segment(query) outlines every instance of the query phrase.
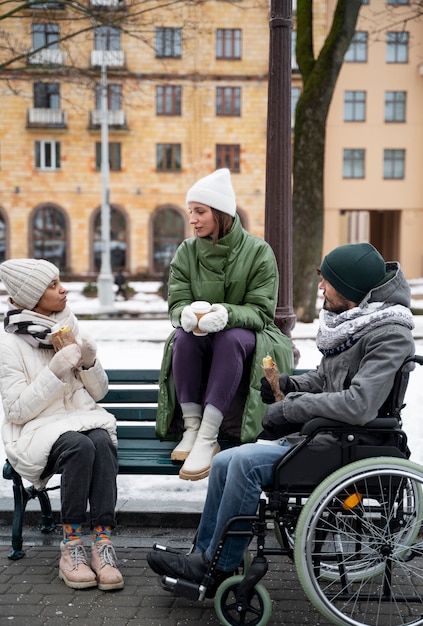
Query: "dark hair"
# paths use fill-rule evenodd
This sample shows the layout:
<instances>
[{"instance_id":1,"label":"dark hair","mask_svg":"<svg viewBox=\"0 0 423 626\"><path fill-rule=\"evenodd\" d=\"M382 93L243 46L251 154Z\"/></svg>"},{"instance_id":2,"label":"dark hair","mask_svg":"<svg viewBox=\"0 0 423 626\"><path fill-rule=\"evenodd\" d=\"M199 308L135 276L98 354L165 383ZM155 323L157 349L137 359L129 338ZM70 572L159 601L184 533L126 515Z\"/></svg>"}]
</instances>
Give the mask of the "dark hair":
<instances>
[{"instance_id":1,"label":"dark hair","mask_svg":"<svg viewBox=\"0 0 423 626\"><path fill-rule=\"evenodd\" d=\"M218 240L225 236L231 229L234 221L233 217L214 208L210 207L216 224L216 228L212 234L212 238L213 244L216 244Z\"/></svg>"}]
</instances>

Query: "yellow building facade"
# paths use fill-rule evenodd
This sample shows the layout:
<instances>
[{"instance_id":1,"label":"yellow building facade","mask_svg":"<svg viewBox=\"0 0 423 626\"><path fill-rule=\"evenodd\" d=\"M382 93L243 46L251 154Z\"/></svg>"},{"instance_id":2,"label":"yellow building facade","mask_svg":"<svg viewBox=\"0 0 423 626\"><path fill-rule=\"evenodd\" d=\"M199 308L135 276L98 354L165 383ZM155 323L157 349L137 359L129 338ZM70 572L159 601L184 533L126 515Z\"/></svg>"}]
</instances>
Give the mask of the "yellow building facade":
<instances>
[{"instance_id":1,"label":"yellow building facade","mask_svg":"<svg viewBox=\"0 0 423 626\"><path fill-rule=\"evenodd\" d=\"M269 43L269 0L210 1L195 3L150 3L152 10L140 13L138 0L86 0L86 11L77 16L66 2L48 1L0 21L3 31L7 33L7 45L0 48L0 188L0 259L23 256L48 257L70 276L91 277L98 273L101 254L101 203L105 185L101 170L101 66L106 67L107 119L109 155L108 197L111 209L111 254L113 270L121 268L136 277L162 276L180 240L191 235L185 201L186 190L198 179L219 167L230 167L242 222L252 233L263 237L264 221ZM361 8L356 35L342 67L328 117L325 168L324 253L342 243L369 240L388 258L399 259L408 278L423 276L423 192L420 174L423 168L423 20L412 13L413 0L368 0ZM336 0L313 0L316 54L331 26ZM294 57L292 65L293 104L302 87ZM7 3L8 12L22 3Z\"/></svg>"}]
</instances>

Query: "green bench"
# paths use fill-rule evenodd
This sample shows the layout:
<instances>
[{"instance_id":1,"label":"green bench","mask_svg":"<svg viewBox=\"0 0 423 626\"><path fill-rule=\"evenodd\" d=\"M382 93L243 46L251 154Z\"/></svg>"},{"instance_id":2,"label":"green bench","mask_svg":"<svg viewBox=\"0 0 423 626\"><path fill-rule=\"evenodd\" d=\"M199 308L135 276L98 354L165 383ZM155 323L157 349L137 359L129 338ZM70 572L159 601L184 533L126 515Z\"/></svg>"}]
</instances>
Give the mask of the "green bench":
<instances>
[{"instance_id":1,"label":"green bench","mask_svg":"<svg viewBox=\"0 0 423 626\"><path fill-rule=\"evenodd\" d=\"M175 441L161 441L156 437L155 424L157 405L159 370L119 370L111 369L107 371L109 379L109 391L100 404L117 417L119 473L129 475L177 475L182 464L171 461L170 454L175 445ZM54 487L37 490L33 485L25 487L21 477L6 460L3 469L3 477L13 482L14 506L12 528L12 550L7 557L13 560L21 559L25 554L22 550L23 541L22 534L26 506L29 500L38 498L41 510L41 531L45 533L52 532L56 526L53 516L48 491L59 488ZM225 441L221 443L226 447L231 444ZM296 370L296 374L306 370Z\"/></svg>"}]
</instances>

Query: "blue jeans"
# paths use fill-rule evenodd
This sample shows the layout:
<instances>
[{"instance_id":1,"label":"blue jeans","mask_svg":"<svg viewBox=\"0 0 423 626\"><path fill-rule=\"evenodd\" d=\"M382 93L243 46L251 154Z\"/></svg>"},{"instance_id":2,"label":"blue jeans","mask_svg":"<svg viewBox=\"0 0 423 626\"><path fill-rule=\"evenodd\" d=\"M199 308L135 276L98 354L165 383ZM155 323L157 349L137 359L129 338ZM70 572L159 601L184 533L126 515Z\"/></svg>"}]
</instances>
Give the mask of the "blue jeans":
<instances>
[{"instance_id":1,"label":"blue jeans","mask_svg":"<svg viewBox=\"0 0 423 626\"><path fill-rule=\"evenodd\" d=\"M197 534L196 552L205 552L207 559L211 560L225 525L231 517L239 515L254 515L257 511L262 488L271 485L274 464L287 453L291 446L286 441L279 445L264 445L253 443L243 445L225 450L215 456L210 471L207 495ZM234 571L241 563L244 552L251 538L235 537L226 539L223 550L218 562L218 569L229 572ZM241 527L233 525L233 529Z\"/></svg>"},{"instance_id":2,"label":"blue jeans","mask_svg":"<svg viewBox=\"0 0 423 626\"><path fill-rule=\"evenodd\" d=\"M61 474L61 523L80 524L86 522L87 502L90 506L90 524L91 528L98 525L116 527L115 512L117 493L116 478L118 469L117 454L116 448L113 444L107 431L100 429L95 429L88 431L80 432L70 431L61 435L53 445L49 455L47 465L41 477L45 477L55 474Z\"/></svg>"}]
</instances>

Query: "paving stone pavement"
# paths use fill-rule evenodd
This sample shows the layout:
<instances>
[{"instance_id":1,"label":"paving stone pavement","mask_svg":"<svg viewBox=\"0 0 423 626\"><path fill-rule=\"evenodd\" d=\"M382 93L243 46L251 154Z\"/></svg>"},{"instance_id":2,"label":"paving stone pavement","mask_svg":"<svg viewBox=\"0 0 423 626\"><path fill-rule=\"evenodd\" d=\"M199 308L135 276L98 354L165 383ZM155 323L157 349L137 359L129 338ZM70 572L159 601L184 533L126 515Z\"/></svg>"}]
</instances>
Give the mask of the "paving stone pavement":
<instances>
[{"instance_id":1,"label":"paving stone pavement","mask_svg":"<svg viewBox=\"0 0 423 626\"><path fill-rule=\"evenodd\" d=\"M66 587L58 577L60 530L45 536L36 528L25 528L24 541L25 556L17 561L9 560L7 556L10 550L10 527L0 528L0 624L15 626L216 626L220 624L215 612L213 600L207 599L202 602L193 602L183 598L176 598L161 588L156 576L147 565L146 555L156 541L188 550L195 530L168 528L119 528L113 539L125 583L123 591L103 592L97 589L75 590ZM310 626L330 626L328 622L315 610L301 589L294 565L287 557L273 556L269 559L269 570L262 582L267 589L272 600L272 614L268 626L299 624Z\"/></svg>"}]
</instances>

